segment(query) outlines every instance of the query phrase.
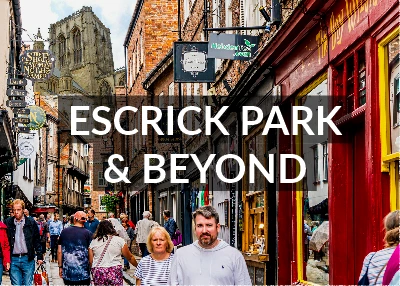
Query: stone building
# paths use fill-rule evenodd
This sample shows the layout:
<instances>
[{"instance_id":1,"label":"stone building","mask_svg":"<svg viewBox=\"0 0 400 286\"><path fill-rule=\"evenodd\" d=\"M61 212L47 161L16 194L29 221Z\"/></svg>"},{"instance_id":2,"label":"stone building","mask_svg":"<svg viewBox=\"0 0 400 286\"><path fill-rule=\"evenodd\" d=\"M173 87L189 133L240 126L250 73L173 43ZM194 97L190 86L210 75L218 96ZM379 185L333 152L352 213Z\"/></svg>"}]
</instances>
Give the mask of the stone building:
<instances>
[{"instance_id":1,"label":"stone building","mask_svg":"<svg viewBox=\"0 0 400 286\"><path fill-rule=\"evenodd\" d=\"M50 43L49 48L55 56L55 70L53 76L48 81L36 84L35 91L44 94L63 94L102 95L110 95L115 94L115 86L123 86L124 78L124 69L118 69L114 70L114 66L110 31L93 12L91 7L83 7L82 9L53 24L50 25L49 32ZM36 42L37 48L44 47L44 43ZM37 37L41 39L40 30L39 31Z\"/></svg>"},{"instance_id":2,"label":"stone building","mask_svg":"<svg viewBox=\"0 0 400 286\"><path fill-rule=\"evenodd\" d=\"M102 96L102 105L110 106L112 102L112 95L119 94L125 94L125 68L114 69L110 31L93 12L91 7L83 7L79 10L55 23L50 25L49 32L50 43L49 48L55 57L55 67L52 76L46 81L35 83L34 89L43 104L59 113L51 115L58 119L62 103L59 99L59 95L74 95L78 100L80 96ZM107 160L105 155L114 153L110 139L106 145L108 137L95 137L87 140L90 147L88 153L88 170L84 172L89 176L85 182L79 185L80 193L86 197L72 200L80 203L78 208L92 208L101 214L97 215L100 219L105 213L105 208L100 203L101 196L105 194L106 188L109 187L103 176L104 167L103 162ZM63 135L59 135L60 129L59 123L50 120L55 128L43 132L50 135L43 137L47 140L57 140L58 135L62 141ZM57 173L53 156L47 159L47 165L54 168L48 168L46 177ZM34 49L44 49L44 43L41 39L40 29L36 35L38 40L34 43ZM54 196L58 191L58 182L48 182L52 187L52 192L48 194L53 197L50 201L54 201ZM49 150L49 154L57 154L56 147L58 143L56 143L53 150ZM68 210L73 211L73 203L70 202ZM62 129L70 129L68 125ZM82 138L78 138L83 144ZM50 141L46 144L50 147ZM41 146L46 146L45 142Z\"/></svg>"}]
</instances>

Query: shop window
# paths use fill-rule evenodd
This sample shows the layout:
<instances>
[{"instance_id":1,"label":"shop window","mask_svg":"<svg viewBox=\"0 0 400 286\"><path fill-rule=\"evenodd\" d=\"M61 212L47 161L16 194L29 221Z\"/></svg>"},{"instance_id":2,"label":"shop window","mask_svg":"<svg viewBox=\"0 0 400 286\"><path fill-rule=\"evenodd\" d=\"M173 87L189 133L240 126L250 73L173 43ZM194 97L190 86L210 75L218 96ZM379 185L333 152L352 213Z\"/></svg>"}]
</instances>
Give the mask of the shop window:
<instances>
[{"instance_id":1,"label":"shop window","mask_svg":"<svg viewBox=\"0 0 400 286\"><path fill-rule=\"evenodd\" d=\"M382 172L389 172L390 178L390 205L391 211L399 209L400 205L400 196L398 191L400 186L399 179L400 146L399 97L400 62L398 49L400 44L399 34L400 28L398 27L384 38L378 45L378 53L379 81L385 83L379 85L380 108L381 128L381 134Z\"/></svg>"},{"instance_id":2,"label":"shop window","mask_svg":"<svg viewBox=\"0 0 400 286\"><path fill-rule=\"evenodd\" d=\"M302 129L300 135L296 137L297 145L302 146L297 155L302 156L305 162L307 171L304 179L297 184L296 201L299 216L297 218L298 242L298 276L300 281L305 281L321 285L329 285L329 233L328 188L328 147L327 138L328 130L324 129L323 136L316 136L310 135ZM323 95L328 94L328 87L326 75L323 75L303 91L298 97L298 104L303 105L312 109L319 105L328 106L328 97ZM311 129L316 130L318 125L318 121L313 119L308 123ZM350 58L346 61L351 61L354 59ZM351 73L351 69L348 68L347 71Z\"/></svg>"},{"instance_id":3,"label":"shop window","mask_svg":"<svg viewBox=\"0 0 400 286\"><path fill-rule=\"evenodd\" d=\"M362 47L354 52L339 65L335 67L334 83L335 89L335 93L341 97L340 102L336 105L341 105L343 106L342 110L346 113L350 113L366 103L366 67L365 48Z\"/></svg>"},{"instance_id":4,"label":"shop window","mask_svg":"<svg viewBox=\"0 0 400 286\"><path fill-rule=\"evenodd\" d=\"M267 246L267 204L266 179L256 167L254 183L250 183L250 179L247 175L244 181L244 188L243 200L245 204L244 209L244 218L243 222L244 226L243 241L243 251L253 255L258 255L267 254L266 244ZM268 166L266 152L267 141L266 136L262 136L260 130L257 129L251 134L245 138L244 146L246 166L248 170L248 159L250 154L253 154L264 166Z\"/></svg>"}]
</instances>

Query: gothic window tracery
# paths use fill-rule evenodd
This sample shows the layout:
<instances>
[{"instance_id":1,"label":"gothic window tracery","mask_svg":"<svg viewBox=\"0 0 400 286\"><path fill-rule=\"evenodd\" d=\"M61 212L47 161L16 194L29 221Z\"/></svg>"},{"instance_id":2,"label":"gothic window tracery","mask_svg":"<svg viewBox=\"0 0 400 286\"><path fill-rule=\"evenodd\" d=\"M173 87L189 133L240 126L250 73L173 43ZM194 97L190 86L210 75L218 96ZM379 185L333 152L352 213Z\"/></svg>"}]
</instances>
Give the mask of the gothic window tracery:
<instances>
[{"instance_id":1,"label":"gothic window tracery","mask_svg":"<svg viewBox=\"0 0 400 286\"><path fill-rule=\"evenodd\" d=\"M61 67L65 66L66 62L66 40L63 34L58 37L58 43L59 59L60 67Z\"/></svg>"},{"instance_id":2,"label":"gothic window tracery","mask_svg":"<svg viewBox=\"0 0 400 286\"><path fill-rule=\"evenodd\" d=\"M73 33L73 38L74 56L74 63L77 64L82 62L82 52L81 37L81 33L79 29L76 29Z\"/></svg>"}]
</instances>

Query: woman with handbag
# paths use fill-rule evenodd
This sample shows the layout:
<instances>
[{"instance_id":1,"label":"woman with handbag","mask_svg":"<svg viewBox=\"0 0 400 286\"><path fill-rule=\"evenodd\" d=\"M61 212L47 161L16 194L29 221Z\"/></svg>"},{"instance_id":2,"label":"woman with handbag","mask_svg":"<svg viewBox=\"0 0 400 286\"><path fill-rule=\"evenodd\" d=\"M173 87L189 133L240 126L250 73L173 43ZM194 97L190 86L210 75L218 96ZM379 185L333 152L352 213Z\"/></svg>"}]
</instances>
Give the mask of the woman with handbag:
<instances>
[{"instance_id":1,"label":"woman with handbag","mask_svg":"<svg viewBox=\"0 0 400 286\"><path fill-rule=\"evenodd\" d=\"M89 248L89 263L92 267L91 271L92 273L92 281L94 285L123 285L123 276L121 260L121 255L128 259L129 262L136 267L138 263L133 255L129 250L125 240L118 236L111 222L106 220L100 222Z\"/></svg>"},{"instance_id":2,"label":"woman with handbag","mask_svg":"<svg viewBox=\"0 0 400 286\"><path fill-rule=\"evenodd\" d=\"M382 285L383 278L388 261L391 256L399 244L400 218L400 210L396 210L388 214L384 219L385 232L384 243L384 249L376 252L372 252L367 255L364 260L362 270L360 274L358 285Z\"/></svg>"}]
</instances>

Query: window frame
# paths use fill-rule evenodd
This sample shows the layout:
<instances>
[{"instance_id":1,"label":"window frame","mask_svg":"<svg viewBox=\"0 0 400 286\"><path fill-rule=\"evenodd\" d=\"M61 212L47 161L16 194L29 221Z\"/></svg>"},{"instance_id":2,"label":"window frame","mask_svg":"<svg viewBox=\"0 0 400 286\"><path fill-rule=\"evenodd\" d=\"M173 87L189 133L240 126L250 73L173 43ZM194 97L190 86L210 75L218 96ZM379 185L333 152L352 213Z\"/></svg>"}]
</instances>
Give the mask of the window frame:
<instances>
[{"instance_id":1,"label":"window frame","mask_svg":"<svg viewBox=\"0 0 400 286\"><path fill-rule=\"evenodd\" d=\"M399 36L400 32L400 27L397 26L382 39L378 43L378 61L379 83L379 98L380 120L381 155L381 172L389 173L390 187L390 210L393 211L400 207L400 195L398 195L398 188L400 187L398 169L399 169L398 165L400 160L400 152L393 152L391 145L391 131L392 127L390 123L390 112L389 107L390 93L388 81L389 79L388 45L392 40Z\"/></svg>"},{"instance_id":2,"label":"window frame","mask_svg":"<svg viewBox=\"0 0 400 286\"><path fill-rule=\"evenodd\" d=\"M263 217L264 246L263 255L268 255L268 208L267 185L267 181L264 177L264 190L257 190L252 193L248 193L248 173L245 173L242 182L242 202L244 203L243 212L243 219L242 246L242 251L247 252L250 246L250 242L255 232L254 222L256 215L261 214L261 221ZM260 125L252 130L243 140L244 162L246 167L248 167L248 160L249 154L247 146L248 142L262 133L263 128L265 124L265 119ZM264 142L264 153L267 154L267 136L260 136ZM264 206L257 206L257 199L259 196L263 196ZM265 154L262 162L264 166L267 164L267 159Z\"/></svg>"},{"instance_id":3,"label":"window frame","mask_svg":"<svg viewBox=\"0 0 400 286\"><path fill-rule=\"evenodd\" d=\"M101 202L102 197L106 195L105 194L101 194L100 196L99 194L99 207L98 211L101 212L106 212L106 205L102 205Z\"/></svg>"},{"instance_id":4,"label":"window frame","mask_svg":"<svg viewBox=\"0 0 400 286\"><path fill-rule=\"evenodd\" d=\"M105 187L106 185L106 181L104 177L103 171L98 171L98 180L97 182L99 187ZM103 182L103 184L100 184L101 181L100 180L104 181Z\"/></svg>"},{"instance_id":5,"label":"window frame","mask_svg":"<svg viewBox=\"0 0 400 286\"><path fill-rule=\"evenodd\" d=\"M58 36L58 52L59 56L60 68L64 67L66 63L66 39L64 35L62 34Z\"/></svg>"},{"instance_id":6,"label":"window frame","mask_svg":"<svg viewBox=\"0 0 400 286\"><path fill-rule=\"evenodd\" d=\"M323 180L324 182L328 182L328 163L329 157L328 144L329 143L325 142L322 144L322 148L323 164Z\"/></svg>"},{"instance_id":7,"label":"window frame","mask_svg":"<svg viewBox=\"0 0 400 286\"><path fill-rule=\"evenodd\" d=\"M73 33L73 48L74 60L74 64L78 64L82 63L82 45L81 41L82 41L81 33L79 29L76 29Z\"/></svg>"},{"instance_id":8,"label":"window frame","mask_svg":"<svg viewBox=\"0 0 400 286\"><path fill-rule=\"evenodd\" d=\"M300 181L296 183L296 232L297 236L296 241L297 246L296 259L296 265L298 276L299 283L312 284L312 282L308 282L305 278L306 278L306 273L304 273L304 251L303 247L304 241L304 234L303 225L304 221L303 214L303 200L304 180L300 180ZM303 89L296 97L296 105L302 105L302 98L305 96L324 81L327 80L327 72L325 72L314 80L314 81ZM302 157L303 154L302 133L298 133L300 134L295 136L296 155ZM296 163L296 174L298 174L300 170L299 163ZM329 80L328 85L329 87Z\"/></svg>"}]
</instances>

